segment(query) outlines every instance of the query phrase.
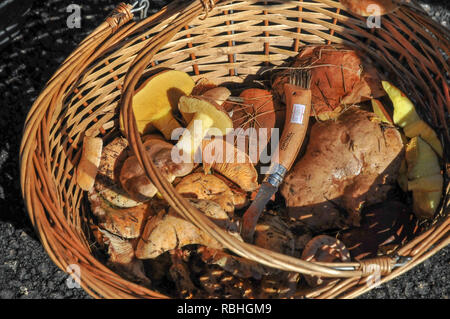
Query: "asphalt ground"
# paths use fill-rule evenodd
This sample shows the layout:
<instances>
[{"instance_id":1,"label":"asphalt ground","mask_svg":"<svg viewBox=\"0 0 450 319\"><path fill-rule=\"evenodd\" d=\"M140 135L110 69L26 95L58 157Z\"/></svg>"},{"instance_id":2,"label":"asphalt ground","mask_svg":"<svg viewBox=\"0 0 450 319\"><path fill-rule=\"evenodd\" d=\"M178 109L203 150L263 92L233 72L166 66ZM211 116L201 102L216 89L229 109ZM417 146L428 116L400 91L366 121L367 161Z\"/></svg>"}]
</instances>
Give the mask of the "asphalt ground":
<instances>
[{"instance_id":1,"label":"asphalt ground","mask_svg":"<svg viewBox=\"0 0 450 319\"><path fill-rule=\"evenodd\" d=\"M56 299L71 298L76 299L91 298L81 289L69 289L66 283L67 275L53 264L40 243L29 221L21 195L19 177L19 149L23 125L26 115L32 104L42 90L45 83L81 40L91 32L111 11L119 1L103 0L81 1L74 0L68 1L63 0L37 1L23 14L21 25L5 43L0 42L0 230L0 298L8 299L21 298L45 298ZM360 298L443 298L448 299L450 292L450 248L447 247L414 269L385 284L361 296ZM428 13L437 21L449 27L450 3L445 1L420 1ZM81 8L81 28L67 28L66 21L71 13L66 10L71 3L79 4ZM20 7L12 14L0 16L0 27L12 21L20 21L16 13L21 11ZM149 13L155 12L168 1L154 1ZM22 9L27 9L25 4Z\"/></svg>"}]
</instances>

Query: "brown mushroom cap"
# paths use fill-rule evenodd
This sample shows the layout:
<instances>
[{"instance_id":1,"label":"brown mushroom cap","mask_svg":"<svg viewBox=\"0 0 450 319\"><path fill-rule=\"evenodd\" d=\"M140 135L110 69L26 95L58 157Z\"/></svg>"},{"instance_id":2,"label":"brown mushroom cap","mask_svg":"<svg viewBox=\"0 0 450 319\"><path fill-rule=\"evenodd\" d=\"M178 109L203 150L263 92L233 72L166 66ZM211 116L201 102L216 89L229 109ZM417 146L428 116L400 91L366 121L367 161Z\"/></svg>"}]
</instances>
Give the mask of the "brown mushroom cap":
<instances>
[{"instance_id":1,"label":"brown mushroom cap","mask_svg":"<svg viewBox=\"0 0 450 319\"><path fill-rule=\"evenodd\" d=\"M241 92L240 96L243 100L242 105L237 105L229 104L227 111L232 113L232 119L235 128L242 128L245 130L249 128L255 128L256 130L263 128L271 129L275 127L278 127L283 124L284 118L284 111L277 106L273 98L273 94L267 90L255 88L247 89Z\"/></svg>"},{"instance_id":2,"label":"brown mushroom cap","mask_svg":"<svg viewBox=\"0 0 450 319\"><path fill-rule=\"evenodd\" d=\"M88 196L93 214L98 218L98 226L117 236L130 239L139 237L144 226L148 218L153 212L148 202L129 208L120 208L111 206L108 201L103 198L97 191L93 190L88 194Z\"/></svg>"},{"instance_id":3,"label":"brown mushroom cap","mask_svg":"<svg viewBox=\"0 0 450 319\"><path fill-rule=\"evenodd\" d=\"M360 217L360 211L363 205L370 205L387 200L389 191L395 188L399 169L404 155L404 146L399 131L394 127L381 122L375 114L354 107L343 113L337 119L313 124L311 130L310 140L305 154L288 173L280 189L288 208L290 217L303 220L311 229L318 232L326 230L351 226L358 226Z\"/></svg>"},{"instance_id":4,"label":"brown mushroom cap","mask_svg":"<svg viewBox=\"0 0 450 319\"><path fill-rule=\"evenodd\" d=\"M198 244L213 248L222 249L223 247L220 243L209 235L178 215L174 209L171 207L168 213L162 210L146 224L145 228L136 248L136 256L141 259L155 258L167 251L184 247L185 245ZM191 204L202 212L220 227L226 229L232 235L239 236L236 232L237 228L231 221L227 213L217 203L207 200L202 200L190 199Z\"/></svg>"},{"instance_id":5,"label":"brown mushroom cap","mask_svg":"<svg viewBox=\"0 0 450 319\"><path fill-rule=\"evenodd\" d=\"M347 9L349 11L358 15L365 16L370 16L383 15L392 12L398 8L398 4L391 0L339 0Z\"/></svg>"},{"instance_id":6,"label":"brown mushroom cap","mask_svg":"<svg viewBox=\"0 0 450 319\"><path fill-rule=\"evenodd\" d=\"M364 61L363 57L359 55L356 51L346 47L326 45L314 45L312 46L305 46L296 57L294 62L288 67L293 68L302 68L307 67L311 68L312 75L311 80L312 104L312 110L311 115L317 117L321 120L335 119L347 106L383 96L386 94L383 89L376 70L370 63ZM289 81L289 71L281 71L276 77L272 86L275 93L280 100L284 101L284 84Z\"/></svg>"},{"instance_id":7,"label":"brown mushroom cap","mask_svg":"<svg viewBox=\"0 0 450 319\"><path fill-rule=\"evenodd\" d=\"M185 177L177 184L176 189L179 193L185 196L200 199L206 199L211 200L217 203L228 213L233 213L235 209L234 200L234 195L230 188L220 179L213 175L200 173L194 173Z\"/></svg>"},{"instance_id":8,"label":"brown mushroom cap","mask_svg":"<svg viewBox=\"0 0 450 319\"><path fill-rule=\"evenodd\" d=\"M227 111L231 116L233 122L234 128L244 130L239 134L244 134L246 142L246 150L250 155L250 150L257 149L256 159L251 158L256 164L259 160L259 157L269 142L274 128L283 128L285 117L285 108L281 108L273 97L271 92L263 89L251 88L241 92L242 103L237 103L227 102L224 106ZM254 129L256 134L250 131Z\"/></svg>"},{"instance_id":9,"label":"brown mushroom cap","mask_svg":"<svg viewBox=\"0 0 450 319\"><path fill-rule=\"evenodd\" d=\"M146 149L146 154L160 170L162 174L166 177L168 181L173 182L176 177L187 175L194 167L194 163L187 163L183 162L179 163L175 163L172 158L172 150L174 146L158 136L150 136L145 139L144 145ZM156 188L147 177L136 156L130 156L124 163L121 169L120 180L122 186L130 196L143 202L150 199L158 193Z\"/></svg>"},{"instance_id":10,"label":"brown mushroom cap","mask_svg":"<svg viewBox=\"0 0 450 319\"><path fill-rule=\"evenodd\" d=\"M217 87L209 90L205 92L202 96L202 98L213 102L221 106L225 103L230 96L231 94L230 90L225 87Z\"/></svg>"},{"instance_id":11,"label":"brown mushroom cap","mask_svg":"<svg viewBox=\"0 0 450 319\"><path fill-rule=\"evenodd\" d=\"M207 78L200 78L196 83L191 93L192 96L197 96L202 95L208 91L210 90L218 87L218 85Z\"/></svg>"},{"instance_id":12,"label":"brown mushroom cap","mask_svg":"<svg viewBox=\"0 0 450 319\"><path fill-rule=\"evenodd\" d=\"M221 139L217 138L209 141L205 140L203 142L203 147L202 158L204 171L207 173L212 169L216 171L238 185L242 189L247 192L255 190L258 186L258 174L249 157L245 152L228 143Z\"/></svg>"}]
</instances>

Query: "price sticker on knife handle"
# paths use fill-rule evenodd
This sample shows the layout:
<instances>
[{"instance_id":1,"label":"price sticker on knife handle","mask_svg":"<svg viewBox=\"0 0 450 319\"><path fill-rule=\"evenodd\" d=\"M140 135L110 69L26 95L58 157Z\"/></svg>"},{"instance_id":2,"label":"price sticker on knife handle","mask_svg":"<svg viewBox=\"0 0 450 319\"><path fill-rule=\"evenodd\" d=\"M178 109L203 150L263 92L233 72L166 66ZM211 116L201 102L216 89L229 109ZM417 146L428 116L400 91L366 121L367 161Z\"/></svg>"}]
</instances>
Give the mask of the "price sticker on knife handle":
<instances>
[{"instance_id":1,"label":"price sticker on knife handle","mask_svg":"<svg viewBox=\"0 0 450 319\"><path fill-rule=\"evenodd\" d=\"M291 123L299 124L303 124L304 120L304 116L306 108L306 106L302 104L294 104L293 107L291 119Z\"/></svg>"}]
</instances>

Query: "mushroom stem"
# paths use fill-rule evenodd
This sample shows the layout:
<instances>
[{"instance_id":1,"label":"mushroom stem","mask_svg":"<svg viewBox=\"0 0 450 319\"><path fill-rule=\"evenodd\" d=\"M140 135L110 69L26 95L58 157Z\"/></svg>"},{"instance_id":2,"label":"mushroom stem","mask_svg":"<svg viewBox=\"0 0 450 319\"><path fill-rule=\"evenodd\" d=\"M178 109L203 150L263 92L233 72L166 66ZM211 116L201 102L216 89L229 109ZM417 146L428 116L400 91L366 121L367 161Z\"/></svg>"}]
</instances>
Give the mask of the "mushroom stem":
<instances>
[{"instance_id":1,"label":"mushroom stem","mask_svg":"<svg viewBox=\"0 0 450 319\"><path fill-rule=\"evenodd\" d=\"M206 114L201 112L197 112L190 123L176 145L179 149L188 154L194 155L196 151L202 144L202 140L206 135L209 129L213 126L214 122L212 118Z\"/></svg>"},{"instance_id":2,"label":"mushroom stem","mask_svg":"<svg viewBox=\"0 0 450 319\"><path fill-rule=\"evenodd\" d=\"M171 140L172 134L173 131L179 128L181 128L181 126L171 113L167 113L162 116L162 117L153 120L152 125L163 134L166 140Z\"/></svg>"}]
</instances>

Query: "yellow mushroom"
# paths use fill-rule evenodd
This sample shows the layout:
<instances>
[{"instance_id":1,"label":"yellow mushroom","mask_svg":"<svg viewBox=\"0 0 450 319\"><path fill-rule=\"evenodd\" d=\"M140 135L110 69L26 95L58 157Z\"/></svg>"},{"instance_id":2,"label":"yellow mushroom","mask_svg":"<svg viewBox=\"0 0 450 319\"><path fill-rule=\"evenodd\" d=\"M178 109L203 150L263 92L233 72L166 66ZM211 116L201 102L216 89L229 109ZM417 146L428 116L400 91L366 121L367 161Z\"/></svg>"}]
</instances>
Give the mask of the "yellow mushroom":
<instances>
[{"instance_id":1,"label":"yellow mushroom","mask_svg":"<svg viewBox=\"0 0 450 319\"><path fill-rule=\"evenodd\" d=\"M202 144L203 139L211 128L215 128L214 135L217 136L222 136L227 134L227 129L233 128L232 120L225 110L210 97L205 98L201 97L185 96L181 97L178 105L180 112L194 114L186 129L176 145L184 154L190 155L192 159L196 151Z\"/></svg>"},{"instance_id":2,"label":"yellow mushroom","mask_svg":"<svg viewBox=\"0 0 450 319\"><path fill-rule=\"evenodd\" d=\"M172 111L176 109L180 97L190 94L195 85L194 81L187 73L174 70L165 70L149 78L136 92L133 98L132 105L140 134L151 132L155 128L163 134L166 140L170 140L173 130L182 127L174 117Z\"/></svg>"}]
</instances>

